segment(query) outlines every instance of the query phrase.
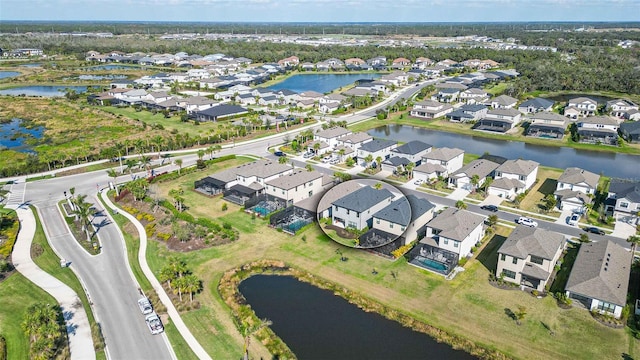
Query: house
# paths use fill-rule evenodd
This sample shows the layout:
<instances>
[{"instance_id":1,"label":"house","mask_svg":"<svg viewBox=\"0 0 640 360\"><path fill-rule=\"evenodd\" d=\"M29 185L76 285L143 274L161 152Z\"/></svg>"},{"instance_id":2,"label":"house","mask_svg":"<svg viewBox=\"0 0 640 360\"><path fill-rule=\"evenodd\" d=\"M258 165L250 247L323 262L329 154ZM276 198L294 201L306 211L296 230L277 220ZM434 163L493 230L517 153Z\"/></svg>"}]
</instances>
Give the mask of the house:
<instances>
[{"instance_id":1,"label":"house","mask_svg":"<svg viewBox=\"0 0 640 360\"><path fill-rule=\"evenodd\" d=\"M453 106L435 101L431 100L426 100L415 103L410 113L411 116L429 119L433 119L438 118L444 116L454 110Z\"/></svg>"},{"instance_id":2,"label":"house","mask_svg":"<svg viewBox=\"0 0 640 360\"><path fill-rule=\"evenodd\" d=\"M621 246L613 242L606 241L583 243L580 248L565 287L566 295L577 303L584 305L588 310L614 316L616 319L621 317L623 309L627 302L628 289L632 258L632 254Z\"/></svg>"},{"instance_id":3,"label":"house","mask_svg":"<svg viewBox=\"0 0 640 360\"><path fill-rule=\"evenodd\" d=\"M333 103L340 104L344 103L347 99L347 97L343 95L339 94L328 94L319 99L319 104L328 104Z\"/></svg>"},{"instance_id":4,"label":"house","mask_svg":"<svg viewBox=\"0 0 640 360\"><path fill-rule=\"evenodd\" d=\"M420 234L424 235L425 226L434 216L435 205L424 198L411 194L405 196L409 202L411 211L411 219L402 237L404 238L403 246L419 239Z\"/></svg>"},{"instance_id":5,"label":"house","mask_svg":"<svg viewBox=\"0 0 640 360\"><path fill-rule=\"evenodd\" d=\"M474 88L469 88L460 92L459 97L460 102L463 102L467 104L478 104L486 102L489 98L489 94L482 89L473 87Z\"/></svg>"},{"instance_id":6,"label":"house","mask_svg":"<svg viewBox=\"0 0 640 360\"><path fill-rule=\"evenodd\" d=\"M447 103L455 102L458 98L461 90L454 88L440 88L437 93L432 96L431 100L440 102Z\"/></svg>"},{"instance_id":7,"label":"house","mask_svg":"<svg viewBox=\"0 0 640 360\"><path fill-rule=\"evenodd\" d=\"M286 58L285 58L278 61L278 65L279 65L286 68L290 68L298 66L300 62L299 58L296 56L291 56Z\"/></svg>"},{"instance_id":8,"label":"house","mask_svg":"<svg viewBox=\"0 0 640 360\"><path fill-rule=\"evenodd\" d=\"M440 61L436 63L436 65L441 66L447 67L447 68L457 64L459 63L450 59L446 59L441 61Z\"/></svg>"},{"instance_id":9,"label":"house","mask_svg":"<svg viewBox=\"0 0 640 360\"><path fill-rule=\"evenodd\" d=\"M313 140L307 144L307 151L315 153L317 155L323 154L329 152L331 152L334 148L329 146L327 142L319 140Z\"/></svg>"},{"instance_id":10,"label":"house","mask_svg":"<svg viewBox=\"0 0 640 360\"><path fill-rule=\"evenodd\" d=\"M406 169L411 162L407 158L395 156L390 156L390 157L381 162L381 168L383 171L387 171L395 174L399 168ZM403 169L399 171L404 171Z\"/></svg>"},{"instance_id":11,"label":"house","mask_svg":"<svg viewBox=\"0 0 640 360\"><path fill-rule=\"evenodd\" d=\"M265 96L258 99L258 104L265 106L274 106L279 104L279 99L274 95L268 95L270 96Z\"/></svg>"},{"instance_id":12,"label":"house","mask_svg":"<svg viewBox=\"0 0 640 360\"><path fill-rule=\"evenodd\" d=\"M351 149L355 151L363 144L373 140L372 136L364 132L355 132L357 133L352 133L341 137L337 139L337 143L338 147L343 146Z\"/></svg>"},{"instance_id":13,"label":"house","mask_svg":"<svg viewBox=\"0 0 640 360\"><path fill-rule=\"evenodd\" d=\"M332 185L332 180L326 181L325 175L317 171L308 171L304 169L297 169L286 175L277 177L265 183L265 193L281 199L285 201L287 205L291 205L304 199L309 198L316 194L323 192L328 186Z\"/></svg>"},{"instance_id":14,"label":"house","mask_svg":"<svg viewBox=\"0 0 640 360\"><path fill-rule=\"evenodd\" d=\"M388 189L384 188L378 190L370 186L365 186L336 200L332 204L331 218L333 225L345 228L353 228L357 230L362 230L366 228L372 228L373 223L372 218L374 214L388 205L392 202L394 196Z\"/></svg>"},{"instance_id":15,"label":"house","mask_svg":"<svg viewBox=\"0 0 640 360\"><path fill-rule=\"evenodd\" d=\"M581 116L594 116L597 109L598 103L594 100L587 97L577 97L569 100L565 109L565 116L569 116L575 119ZM571 111L569 115L567 113L567 111Z\"/></svg>"},{"instance_id":16,"label":"house","mask_svg":"<svg viewBox=\"0 0 640 360\"><path fill-rule=\"evenodd\" d=\"M464 151L460 149L443 147L444 148L438 148L430 152L423 156L423 160L420 165L413 169L413 176L416 180L420 179L426 182L439 177L445 177L459 169L463 166Z\"/></svg>"},{"instance_id":17,"label":"house","mask_svg":"<svg viewBox=\"0 0 640 360\"><path fill-rule=\"evenodd\" d=\"M483 185L486 178L492 175L494 171L498 168L499 164L485 159L476 159L449 175L449 186L452 187L465 189L471 191L478 187ZM473 179L477 179L478 180L477 184L472 184Z\"/></svg>"},{"instance_id":18,"label":"house","mask_svg":"<svg viewBox=\"0 0 640 360\"><path fill-rule=\"evenodd\" d=\"M411 220L411 208L408 199L403 195L372 215L372 227L358 238L358 247L365 248L373 248L386 245L395 240L403 234Z\"/></svg>"},{"instance_id":19,"label":"house","mask_svg":"<svg viewBox=\"0 0 640 360\"><path fill-rule=\"evenodd\" d=\"M636 180L629 180L612 178L610 181L607 204L611 203L610 207L613 209L614 216L618 215L627 216L640 214L640 181Z\"/></svg>"},{"instance_id":20,"label":"house","mask_svg":"<svg viewBox=\"0 0 640 360\"><path fill-rule=\"evenodd\" d=\"M446 116L450 121L455 122L469 122L476 121L486 116L487 111L487 107L481 104L477 104L469 105L471 104L466 104L453 111L447 114Z\"/></svg>"},{"instance_id":21,"label":"house","mask_svg":"<svg viewBox=\"0 0 640 360\"><path fill-rule=\"evenodd\" d=\"M364 185L357 181L346 181L348 182L343 182L333 187L323 195L319 200L317 204L317 218L320 219L326 218L330 218L333 211L332 203L343 197L360 189L366 185Z\"/></svg>"},{"instance_id":22,"label":"house","mask_svg":"<svg viewBox=\"0 0 640 360\"><path fill-rule=\"evenodd\" d=\"M636 121L637 122L625 122L621 124L619 130L620 134L625 141L632 143L640 143L640 122Z\"/></svg>"},{"instance_id":23,"label":"house","mask_svg":"<svg viewBox=\"0 0 640 360\"><path fill-rule=\"evenodd\" d=\"M199 111L204 110L220 104L216 101L203 96L194 96L192 97L188 97L183 99L179 99L177 102L178 106L184 108L187 112L189 114L195 111Z\"/></svg>"},{"instance_id":24,"label":"house","mask_svg":"<svg viewBox=\"0 0 640 360\"><path fill-rule=\"evenodd\" d=\"M391 150L390 157L398 157L407 159L415 165L420 165L422 161L422 158L432 150L432 145L423 142L421 141L415 140L406 143L395 148Z\"/></svg>"},{"instance_id":25,"label":"house","mask_svg":"<svg viewBox=\"0 0 640 360\"><path fill-rule=\"evenodd\" d=\"M607 116L589 116L577 121L577 130L579 137L579 141L585 143L592 143L610 145L618 145L618 133L617 131L619 126L616 120Z\"/></svg>"},{"instance_id":26,"label":"house","mask_svg":"<svg viewBox=\"0 0 640 360\"><path fill-rule=\"evenodd\" d=\"M401 57L397 58L392 61L392 66L395 68L403 68L408 66L411 65L411 61L408 59Z\"/></svg>"},{"instance_id":27,"label":"house","mask_svg":"<svg viewBox=\"0 0 640 360\"><path fill-rule=\"evenodd\" d=\"M217 121L221 119L245 114L249 113L247 109L240 106L234 105L223 104L216 106L198 111L193 111L189 116L189 117L199 121Z\"/></svg>"},{"instance_id":28,"label":"house","mask_svg":"<svg viewBox=\"0 0 640 360\"><path fill-rule=\"evenodd\" d=\"M539 112L531 114L527 119L529 120L530 124L526 132L526 136L530 136L543 138L562 139L564 135L568 122L567 118L555 113L544 111L546 112Z\"/></svg>"},{"instance_id":29,"label":"house","mask_svg":"<svg viewBox=\"0 0 640 360\"><path fill-rule=\"evenodd\" d=\"M541 112L551 112L554 104L552 100L537 97L539 98L530 99L525 101L518 106L518 111L524 114L534 113Z\"/></svg>"},{"instance_id":30,"label":"house","mask_svg":"<svg viewBox=\"0 0 640 360\"><path fill-rule=\"evenodd\" d=\"M473 128L475 130L505 133L517 126L520 122L521 117L521 113L517 110L510 108L498 108L496 109L489 109L484 117L475 124Z\"/></svg>"},{"instance_id":31,"label":"house","mask_svg":"<svg viewBox=\"0 0 640 360\"><path fill-rule=\"evenodd\" d=\"M314 136L314 141L321 141L327 143L331 147L336 147L338 144L338 140L343 137L352 134L351 130L341 127L335 127L317 132Z\"/></svg>"},{"instance_id":32,"label":"house","mask_svg":"<svg viewBox=\"0 0 640 360\"><path fill-rule=\"evenodd\" d=\"M517 225L498 250L497 276L505 280L519 285L523 288L544 292L556 265L565 247L566 241L564 235L543 229Z\"/></svg>"},{"instance_id":33,"label":"house","mask_svg":"<svg viewBox=\"0 0 640 360\"><path fill-rule=\"evenodd\" d=\"M412 66L413 69L419 69L423 70L428 67L434 64L434 63L431 59L424 57L418 57L415 62Z\"/></svg>"},{"instance_id":34,"label":"house","mask_svg":"<svg viewBox=\"0 0 640 360\"><path fill-rule=\"evenodd\" d=\"M516 160L507 160L495 170L495 177L488 189L489 195L496 195L502 198L511 199L516 195L524 192L533 186L536 180L539 165L536 161L518 159Z\"/></svg>"},{"instance_id":35,"label":"house","mask_svg":"<svg viewBox=\"0 0 640 360\"><path fill-rule=\"evenodd\" d=\"M558 201L558 208L561 209L567 208L572 210L583 211L585 206L591 202L591 196L594 195L600 179L600 176L591 172L575 167L570 167L565 170L562 175L558 178L556 190L554 193Z\"/></svg>"},{"instance_id":36,"label":"house","mask_svg":"<svg viewBox=\"0 0 640 360\"><path fill-rule=\"evenodd\" d=\"M379 158L385 160L389 158L391 153L391 150L397 147L397 142L389 140L383 139L375 139L361 145L357 151L357 157L358 163L362 164L371 165L365 160L370 154L374 162Z\"/></svg>"},{"instance_id":37,"label":"house","mask_svg":"<svg viewBox=\"0 0 640 360\"><path fill-rule=\"evenodd\" d=\"M255 105L257 102L256 98L253 94L249 93L245 94L243 94L235 96L235 101L243 105ZM260 100L262 100L261 97Z\"/></svg>"},{"instance_id":38,"label":"house","mask_svg":"<svg viewBox=\"0 0 640 360\"><path fill-rule=\"evenodd\" d=\"M269 181L275 176L279 176L288 173L292 171L291 167L286 165L278 164L268 160L260 160L243 164L230 169L217 172L195 182L195 190L210 195L215 195L223 192L240 183L244 186L247 186L259 178L264 182L265 175ZM263 184L258 184L261 189Z\"/></svg>"},{"instance_id":39,"label":"house","mask_svg":"<svg viewBox=\"0 0 640 360\"><path fill-rule=\"evenodd\" d=\"M507 95L501 95L488 101L487 104L491 107L495 109L510 109L514 108L517 103L518 100L514 98Z\"/></svg>"},{"instance_id":40,"label":"house","mask_svg":"<svg viewBox=\"0 0 640 360\"><path fill-rule=\"evenodd\" d=\"M246 186L255 182L263 186L264 187L267 182L276 178L287 175L293 172L292 167L287 164L281 164L267 160L260 160L249 164L251 166L241 166L236 169L236 176L238 184Z\"/></svg>"},{"instance_id":41,"label":"house","mask_svg":"<svg viewBox=\"0 0 640 360\"><path fill-rule=\"evenodd\" d=\"M330 114L339 109L342 106L338 103L324 103L319 105L318 109L321 113L326 114Z\"/></svg>"},{"instance_id":42,"label":"house","mask_svg":"<svg viewBox=\"0 0 640 360\"><path fill-rule=\"evenodd\" d=\"M613 116L621 118L627 118L627 113L631 110L639 111L639 106L629 100L623 99L617 99L615 100L611 100L606 103L606 108L609 113Z\"/></svg>"},{"instance_id":43,"label":"house","mask_svg":"<svg viewBox=\"0 0 640 360\"><path fill-rule=\"evenodd\" d=\"M471 254L471 248L481 241L484 231L483 227L484 217L465 210L450 207L441 212L426 224L425 237L420 240L418 245L410 255L412 259L409 263L429 270L446 275L456 266L461 259L465 258Z\"/></svg>"}]
</instances>

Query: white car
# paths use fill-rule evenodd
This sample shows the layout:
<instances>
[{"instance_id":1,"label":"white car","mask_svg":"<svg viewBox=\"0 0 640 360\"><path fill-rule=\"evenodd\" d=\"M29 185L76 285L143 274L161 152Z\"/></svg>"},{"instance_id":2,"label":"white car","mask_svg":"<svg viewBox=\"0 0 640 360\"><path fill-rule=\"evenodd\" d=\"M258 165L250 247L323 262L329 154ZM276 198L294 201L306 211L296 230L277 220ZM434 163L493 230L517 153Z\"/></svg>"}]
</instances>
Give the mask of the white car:
<instances>
[{"instance_id":1,"label":"white car","mask_svg":"<svg viewBox=\"0 0 640 360\"><path fill-rule=\"evenodd\" d=\"M332 157L330 156L325 156L322 160L323 163L329 163L332 159Z\"/></svg>"},{"instance_id":2,"label":"white car","mask_svg":"<svg viewBox=\"0 0 640 360\"><path fill-rule=\"evenodd\" d=\"M315 155L311 152L307 152L303 154L303 158L307 159L310 158L311 158Z\"/></svg>"},{"instance_id":3,"label":"white car","mask_svg":"<svg viewBox=\"0 0 640 360\"><path fill-rule=\"evenodd\" d=\"M147 315L153 312L153 308L151 303L147 297L142 298L138 300L138 305L143 315Z\"/></svg>"},{"instance_id":4,"label":"white car","mask_svg":"<svg viewBox=\"0 0 640 360\"><path fill-rule=\"evenodd\" d=\"M340 160L336 158L332 158L334 159L331 159L329 163L333 165L341 163L340 162Z\"/></svg>"},{"instance_id":5,"label":"white car","mask_svg":"<svg viewBox=\"0 0 640 360\"><path fill-rule=\"evenodd\" d=\"M572 214L568 221L568 224L571 226L575 226L578 224L580 217L580 215L575 213L573 214Z\"/></svg>"},{"instance_id":6,"label":"white car","mask_svg":"<svg viewBox=\"0 0 640 360\"><path fill-rule=\"evenodd\" d=\"M151 334L156 335L162 333L164 330L163 325L160 319L156 313L152 311L152 313L146 316L145 320L149 329L151 333Z\"/></svg>"},{"instance_id":7,"label":"white car","mask_svg":"<svg viewBox=\"0 0 640 360\"><path fill-rule=\"evenodd\" d=\"M520 217L515 221L519 224L526 226L533 227L537 227L538 225L538 223L530 218L526 217Z\"/></svg>"},{"instance_id":8,"label":"white car","mask_svg":"<svg viewBox=\"0 0 640 360\"><path fill-rule=\"evenodd\" d=\"M414 184L418 186L423 184L424 182L424 180L422 179L418 179L414 181Z\"/></svg>"}]
</instances>

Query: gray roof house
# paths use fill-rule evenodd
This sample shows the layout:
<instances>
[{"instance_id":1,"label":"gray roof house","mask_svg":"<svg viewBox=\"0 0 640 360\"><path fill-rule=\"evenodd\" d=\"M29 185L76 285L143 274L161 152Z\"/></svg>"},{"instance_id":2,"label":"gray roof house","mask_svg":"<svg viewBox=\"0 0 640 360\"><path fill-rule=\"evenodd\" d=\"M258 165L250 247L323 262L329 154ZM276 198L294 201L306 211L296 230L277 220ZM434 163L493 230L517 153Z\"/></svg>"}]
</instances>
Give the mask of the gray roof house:
<instances>
[{"instance_id":1,"label":"gray roof house","mask_svg":"<svg viewBox=\"0 0 640 360\"><path fill-rule=\"evenodd\" d=\"M365 248L373 248L386 245L392 242L404 233L411 220L411 208L408 199L403 196L395 200L385 207L373 214L372 223L372 228L360 236L358 247Z\"/></svg>"},{"instance_id":2,"label":"gray roof house","mask_svg":"<svg viewBox=\"0 0 640 360\"><path fill-rule=\"evenodd\" d=\"M622 309L626 306L632 254L621 246L610 241L599 241L582 244L572 269L565 288L567 295L574 300L584 304L589 310L611 315L617 318L621 317Z\"/></svg>"},{"instance_id":3,"label":"gray roof house","mask_svg":"<svg viewBox=\"0 0 640 360\"><path fill-rule=\"evenodd\" d=\"M542 112L544 111L549 112L553 109L554 101L540 97L536 98L530 99L523 102L518 106L518 110L524 114L531 113Z\"/></svg>"},{"instance_id":4,"label":"gray roof house","mask_svg":"<svg viewBox=\"0 0 640 360\"><path fill-rule=\"evenodd\" d=\"M379 157L383 160L388 159L391 155L391 150L397 146L397 142L395 141L383 139L375 139L361 145L357 151L357 157L359 163L365 162L365 158L371 155L374 161Z\"/></svg>"},{"instance_id":5,"label":"gray roof house","mask_svg":"<svg viewBox=\"0 0 640 360\"><path fill-rule=\"evenodd\" d=\"M567 118L556 113L549 112L543 111L545 112L533 113L528 118L530 125L526 132L526 136L531 136L544 138L563 139L565 130L568 124L568 120Z\"/></svg>"},{"instance_id":6,"label":"gray roof house","mask_svg":"<svg viewBox=\"0 0 640 360\"><path fill-rule=\"evenodd\" d=\"M477 175L479 181L477 186L481 186L485 182L486 177L491 176L496 169L500 164L484 159L476 159L454 172L449 177L449 186L454 187L472 190L474 186L471 182L472 178Z\"/></svg>"},{"instance_id":7,"label":"gray roof house","mask_svg":"<svg viewBox=\"0 0 640 360\"><path fill-rule=\"evenodd\" d=\"M564 235L543 229L524 226L517 226L498 250L498 260L496 273L505 280L538 291L544 291L556 264L561 255L566 243Z\"/></svg>"},{"instance_id":8,"label":"gray roof house","mask_svg":"<svg viewBox=\"0 0 640 360\"><path fill-rule=\"evenodd\" d=\"M336 200L332 204L332 221L333 225L360 230L372 227L372 218L373 214L390 204L395 196L388 189L384 188L378 190L370 186L365 186L355 191L350 193Z\"/></svg>"},{"instance_id":9,"label":"gray roof house","mask_svg":"<svg viewBox=\"0 0 640 360\"><path fill-rule=\"evenodd\" d=\"M619 179L614 178L610 180L607 203L608 207L613 207L614 213L622 213L622 215L637 214L640 210L640 181L636 180L635 181L631 180Z\"/></svg>"},{"instance_id":10,"label":"gray roof house","mask_svg":"<svg viewBox=\"0 0 640 360\"><path fill-rule=\"evenodd\" d=\"M391 150L391 157L396 156L405 158L412 162L416 165L420 165L422 161L422 157L431 151L432 145L426 143L418 140L414 140L398 146L396 148Z\"/></svg>"},{"instance_id":11,"label":"gray roof house","mask_svg":"<svg viewBox=\"0 0 640 360\"><path fill-rule=\"evenodd\" d=\"M502 109L514 108L518 100L514 98L507 95L501 95L497 97L489 100L487 102L488 105L495 109L501 108Z\"/></svg>"},{"instance_id":12,"label":"gray roof house","mask_svg":"<svg viewBox=\"0 0 640 360\"><path fill-rule=\"evenodd\" d=\"M640 121L635 121L633 122L625 122L620 125L619 131L622 137L627 141L631 143L640 143Z\"/></svg>"},{"instance_id":13,"label":"gray roof house","mask_svg":"<svg viewBox=\"0 0 640 360\"><path fill-rule=\"evenodd\" d=\"M317 205L317 214L319 219L324 218L330 218L332 211L332 203L337 200L345 196L350 193L354 192L365 186L357 181L347 181L335 186L325 193L319 201Z\"/></svg>"}]
</instances>

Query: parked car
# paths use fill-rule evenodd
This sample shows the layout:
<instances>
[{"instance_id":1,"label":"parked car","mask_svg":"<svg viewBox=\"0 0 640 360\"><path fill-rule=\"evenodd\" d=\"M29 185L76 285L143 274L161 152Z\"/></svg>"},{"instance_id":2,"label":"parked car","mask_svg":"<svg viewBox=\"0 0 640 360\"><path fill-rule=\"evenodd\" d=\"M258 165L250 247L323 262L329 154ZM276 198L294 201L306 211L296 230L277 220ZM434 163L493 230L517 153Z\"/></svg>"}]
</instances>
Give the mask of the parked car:
<instances>
[{"instance_id":1,"label":"parked car","mask_svg":"<svg viewBox=\"0 0 640 360\"><path fill-rule=\"evenodd\" d=\"M151 303L147 297L142 298L138 300L138 305L143 315L147 315L153 312L153 308Z\"/></svg>"},{"instance_id":2,"label":"parked car","mask_svg":"<svg viewBox=\"0 0 640 360\"><path fill-rule=\"evenodd\" d=\"M330 156L325 156L322 160L323 163L329 163L332 159L332 157Z\"/></svg>"},{"instance_id":3,"label":"parked car","mask_svg":"<svg viewBox=\"0 0 640 360\"><path fill-rule=\"evenodd\" d=\"M340 160L336 158L332 158L334 159L331 159L329 163L333 165L340 163Z\"/></svg>"},{"instance_id":4,"label":"parked car","mask_svg":"<svg viewBox=\"0 0 640 360\"><path fill-rule=\"evenodd\" d=\"M605 232L602 230L596 227L586 227L582 229L585 230L583 231L590 233L601 235L605 235Z\"/></svg>"},{"instance_id":5,"label":"parked car","mask_svg":"<svg viewBox=\"0 0 640 360\"><path fill-rule=\"evenodd\" d=\"M160 319L156 313L154 312L153 312L146 316L145 320L150 331L153 335L159 334L163 332L164 330L163 325Z\"/></svg>"},{"instance_id":6,"label":"parked car","mask_svg":"<svg viewBox=\"0 0 640 360\"><path fill-rule=\"evenodd\" d=\"M530 218L526 217L520 217L515 221L519 224L526 226L533 227L537 227L538 225L538 223Z\"/></svg>"},{"instance_id":7,"label":"parked car","mask_svg":"<svg viewBox=\"0 0 640 360\"><path fill-rule=\"evenodd\" d=\"M303 158L308 159L308 158L312 158L314 155L315 154L311 152L307 152L303 154Z\"/></svg>"},{"instance_id":8,"label":"parked car","mask_svg":"<svg viewBox=\"0 0 640 360\"><path fill-rule=\"evenodd\" d=\"M424 182L424 180L422 179L418 179L414 181L414 184L418 186L422 185Z\"/></svg>"},{"instance_id":9,"label":"parked car","mask_svg":"<svg viewBox=\"0 0 640 360\"><path fill-rule=\"evenodd\" d=\"M568 224L572 226L576 226L578 224L580 216L579 215L574 213L574 214L571 215L568 220Z\"/></svg>"},{"instance_id":10,"label":"parked car","mask_svg":"<svg viewBox=\"0 0 640 360\"><path fill-rule=\"evenodd\" d=\"M493 212L497 212L499 210L497 206L495 205L484 205L480 207L482 208L480 209L485 210Z\"/></svg>"}]
</instances>

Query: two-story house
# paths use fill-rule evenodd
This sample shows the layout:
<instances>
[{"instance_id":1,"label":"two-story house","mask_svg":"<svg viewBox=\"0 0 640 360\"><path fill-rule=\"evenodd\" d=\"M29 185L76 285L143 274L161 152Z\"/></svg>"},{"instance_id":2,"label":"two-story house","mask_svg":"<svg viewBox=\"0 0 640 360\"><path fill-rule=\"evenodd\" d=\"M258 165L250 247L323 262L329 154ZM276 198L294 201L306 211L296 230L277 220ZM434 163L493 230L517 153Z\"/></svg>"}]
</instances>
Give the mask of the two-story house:
<instances>
[{"instance_id":1,"label":"two-story house","mask_svg":"<svg viewBox=\"0 0 640 360\"><path fill-rule=\"evenodd\" d=\"M495 170L495 178L487 190L490 195L495 195L507 199L513 199L516 195L524 192L532 186L536 180L539 165L536 161L518 159L516 160L507 160Z\"/></svg>"},{"instance_id":2,"label":"two-story house","mask_svg":"<svg viewBox=\"0 0 640 360\"><path fill-rule=\"evenodd\" d=\"M640 121L636 121L634 122L625 122L620 125L619 131L621 136L627 141L631 143L640 143Z\"/></svg>"},{"instance_id":3,"label":"two-story house","mask_svg":"<svg viewBox=\"0 0 640 360\"><path fill-rule=\"evenodd\" d=\"M373 140L372 136L364 132L357 132L353 133L337 138L337 145L338 147L342 146L347 147L355 151L362 145Z\"/></svg>"},{"instance_id":4,"label":"two-story house","mask_svg":"<svg viewBox=\"0 0 640 360\"><path fill-rule=\"evenodd\" d=\"M587 97L577 97L569 100L565 108L564 112L566 116L576 119L581 116L583 117L596 115L595 114L598 105L597 101Z\"/></svg>"},{"instance_id":5,"label":"two-story house","mask_svg":"<svg viewBox=\"0 0 640 360\"><path fill-rule=\"evenodd\" d=\"M459 169L463 166L464 151L460 149L443 147L444 148L437 148L423 156L423 162L413 170L413 178L417 180L419 179L425 182L440 177L447 177L452 173Z\"/></svg>"},{"instance_id":6,"label":"two-story house","mask_svg":"<svg viewBox=\"0 0 640 360\"><path fill-rule=\"evenodd\" d=\"M403 245L405 245L411 242L418 240L419 237L424 236L426 230L425 226L434 216L435 205L424 198L418 197L412 194L405 195L409 202L411 210L411 218L410 222L402 236L404 238Z\"/></svg>"},{"instance_id":7,"label":"two-story house","mask_svg":"<svg viewBox=\"0 0 640 360\"><path fill-rule=\"evenodd\" d=\"M469 88L460 92L459 97L459 101L468 104L479 104L483 103L489 99L489 94L485 91L479 88L472 87L474 88Z\"/></svg>"},{"instance_id":8,"label":"two-story house","mask_svg":"<svg viewBox=\"0 0 640 360\"><path fill-rule=\"evenodd\" d=\"M453 110L453 106L449 104L444 104L437 101L429 100L426 100L415 103L410 113L411 116L429 119L433 119L438 118L444 116Z\"/></svg>"},{"instance_id":9,"label":"two-story house","mask_svg":"<svg viewBox=\"0 0 640 360\"><path fill-rule=\"evenodd\" d=\"M555 266L565 247L566 241L564 235L543 229L517 225L498 250L498 260L496 274L504 280L517 284L522 287L544 292Z\"/></svg>"},{"instance_id":10,"label":"two-story house","mask_svg":"<svg viewBox=\"0 0 640 360\"><path fill-rule=\"evenodd\" d=\"M445 103L451 103L457 101L461 90L456 88L449 87L447 88L439 88L436 94L432 95L431 100L440 102ZM451 85L456 85L455 83Z\"/></svg>"},{"instance_id":11,"label":"two-story house","mask_svg":"<svg viewBox=\"0 0 640 360\"><path fill-rule=\"evenodd\" d=\"M514 98L507 95L501 95L492 99L488 100L486 104L494 109L510 109L514 108L517 103L518 100Z\"/></svg>"},{"instance_id":12,"label":"two-story house","mask_svg":"<svg viewBox=\"0 0 640 360\"><path fill-rule=\"evenodd\" d=\"M270 180L265 183L265 193L272 196L282 199L288 206L322 192L329 186L332 185L332 180L319 172L315 171L307 171L303 169L297 169L287 175L281 176Z\"/></svg>"},{"instance_id":13,"label":"two-story house","mask_svg":"<svg viewBox=\"0 0 640 360\"><path fill-rule=\"evenodd\" d=\"M364 248L373 248L386 245L395 240L403 234L411 220L411 209L407 197L401 196L380 210L373 214L372 219L372 227L358 238L359 242L357 247Z\"/></svg>"},{"instance_id":14,"label":"two-story house","mask_svg":"<svg viewBox=\"0 0 640 360\"><path fill-rule=\"evenodd\" d=\"M460 188L470 191L472 191L484 184L486 178L492 175L496 169L500 164L484 159L476 159L449 175L449 187ZM474 185L474 179L477 179L477 183Z\"/></svg>"},{"instance_id":15,"label":"two-story house","mask_svg":"<svg viewBox=\"0 0 640 360\"><path fill-rule=\"evenodd\" d=\"M445 115L450 121L455 122L467 122L476 121L486 116L488 110L486 106L481 104L465 104L451 112Z\"/></svg>"},{"instance_id":16,"label":"two-story house","mask_svg":"<svg viewBox=\"0 0 640 360\"><path fill-rule=\"evenodd\" d=\"M331 218L333 225L345 228L353 228L357 230L361 230L372 227L373 223L372 219L374 214L393 202L394 196L387 188L375 189L370 186L365 186L332 202Z\"/></svg>"},{"instance_id":17,"label":"two-story house","mask_svg":"<svg viewBox=\"0 0 640 360\"><path fill-rule=\"evenodd\" d=\"M566 295L574 301L580 302L590 311L594 311L620 318L627 302L628 290L632 259L632 254L623 247L611 241L606 240L595 242L583 243L575 260L565 287Z\"/></svg>"},{"instance_id":18,"label":"two-story house","mask_svg":"<svg viewBox=\"0 0 640 360\"><path fill-rule=\"evenodd\" d=\"M607 207L612 210L613 210L614 216L620 215L624 216L640 214L640 181L636 180L629 180L613 178L610 181L608 194Z\"/></svg>"},{"instance_id":19,"label":"two-story house","mask_svg":"<svg viewBox=\"0 0 640 360\"><path fill-rule=\"evenodd\" d=\"M618 141L618 133L617 131L619 126L616 120L607 116L590 116L577 121L577 125L580 142L589 143L594 143L612 145L617 145Z\"/></svg>"},{"instance_id":20,"label":"two-story house","mask_svg":"<svg viewBox=\"0 0 640 360\"><path fill-rule=\"evenodd\" d=\"M526 136L530 136L543 138L562 139L568 124L567 118L555 113L544 111L546 112L538 112L532 114L527 118L530 124L526 132Z\"/></svg>"},{"instance_id":21,"label":"two-story house","mask_svg":"<svg viewBox=\"0 0 640 360\"><path fill-rule=\"evenodd\" d=\"M325 142L330 147L337 147L339 139L345 136L352 134L351 130L341 127L334 127L328 129L317 132L314 136L314 141Z\"/></svg>"},{"instance_id":22,"label":"two-story house","mask_svg":"<svg viewBox=\"0 0 640 360\"><path fill-rule=\"evenodd\" d=\"M389 140L383 139L375 139L365 143L360 146L357 151L357 159L359 164L366 164L363 166L367 166L371 165L365 160L370 154L374 162L379 158L385 160L389 158L391 153L391 150L397 147L397 142Z\"/></svg>"},{"instance_id":23,"label":"two-story house","mask_svg":"<svg viewBox=\"0 0 640 360\"><path fill-rule=\"evenodd\" d=\"M521 113L517 110L510 108L499 108L495 109L489 109L484 117L475 124L473 128L475 130L496 132L501 133L505 133L518 125L521 119Z\"/></svg>"},{"instance_id":24,"label":"two-story house","mask_svg":"<svg viewBox=\"0 0 640 360\"><path fill-rule=\"evenodd\" d=\"M529 99L521 103L518 107L518 111L524 114L536 113L541 112L551 112L554 104L554 101L547 99L538 97L538 98Z\"/></svg>"},{"instance_id":25,"label":"two-story house","mask_svg":"<svg viewBox=\"0 0 640 360\"><path fill-rule=\"evenodd\" d=\"M584 206L591 203L591 198L594 194L601 176L577 167L570 167L565 170L562 175L558 178L556 190L554 193L558 201L557 205L559 209L563 209L567 208L576 211L584 211Z\"/></svg>"},{"instance_id":26,"label":"two-story house","mask_svg":"<svg viewBox=\"0 0 640 360\"><path fill-rule=\"evenodd\" d=\"M250 166L236 168L237 183L246 186L254 182L259 184L264 187L267 182L279 177L291 174L293 170L291 166L286 164L281 164L267 160L260 160L255 162Z\"/></svg>"},{"instance_id":27,"label":"two-story house","mask_svg":"<svg viewBox=\"0 0 640 360\"><path fill-rule=\"evenodd\" d=\"M639 106L631 101L626 99L614 99L616 100L611 100L607 102L606 107L607 110L611 115L619 118L628 119L628 115L629 111L633 110L637 111L639 110Z\"/></svg>"},{"instance_id":28,"label":"two-story house","mask_svg":"<svg viewBox=\"0 0 640 360\"><path fill-rule=\"evenodd\" d=\"M398 157L407 159L415 165L420 165L423 157L429 153L433 149L432 145L426 143L418 140L414 140L408 142L393 149L391 151L390 157Z\"/></svg>"}]
</instances>

